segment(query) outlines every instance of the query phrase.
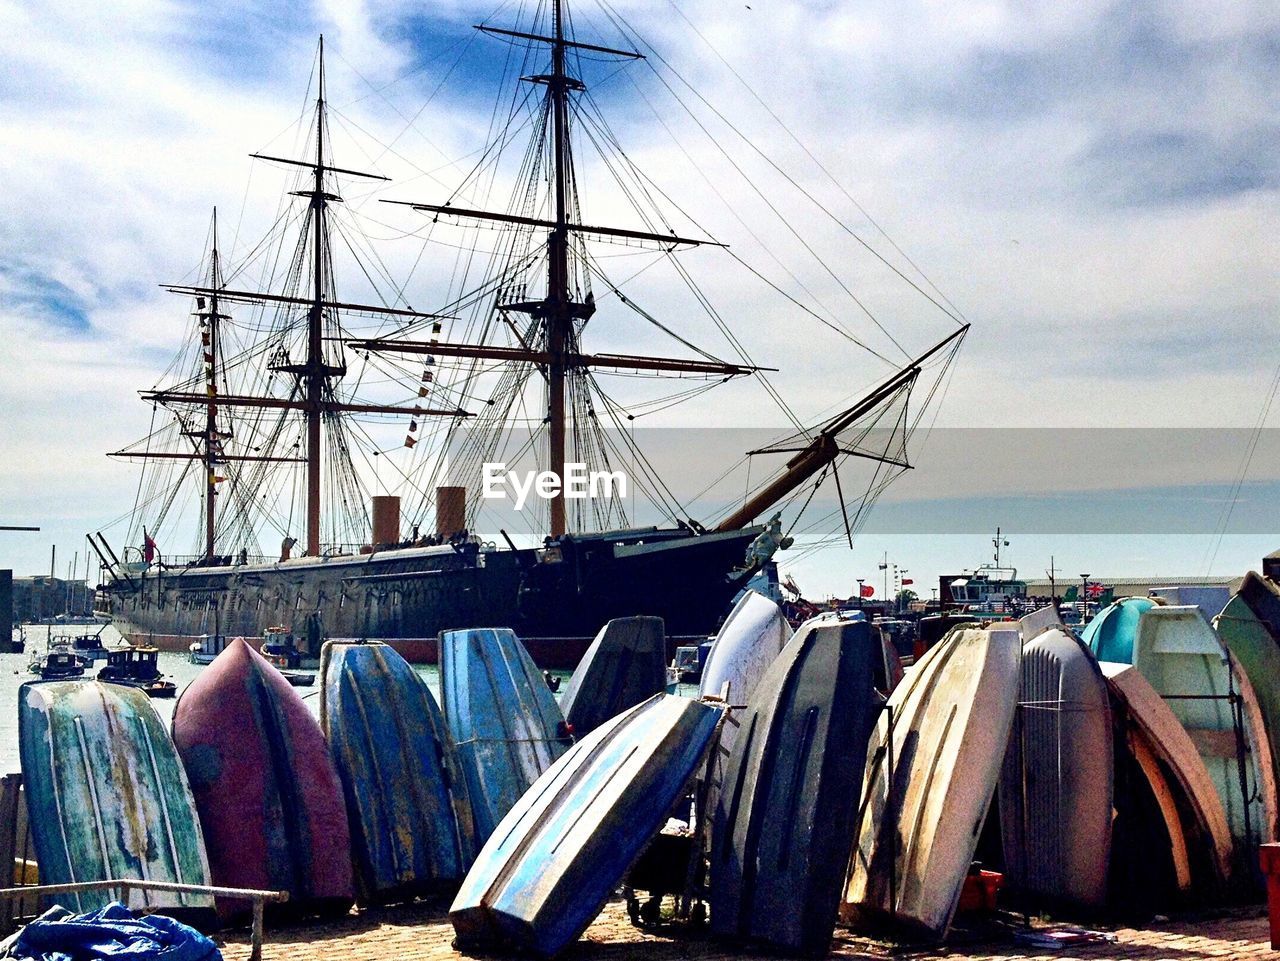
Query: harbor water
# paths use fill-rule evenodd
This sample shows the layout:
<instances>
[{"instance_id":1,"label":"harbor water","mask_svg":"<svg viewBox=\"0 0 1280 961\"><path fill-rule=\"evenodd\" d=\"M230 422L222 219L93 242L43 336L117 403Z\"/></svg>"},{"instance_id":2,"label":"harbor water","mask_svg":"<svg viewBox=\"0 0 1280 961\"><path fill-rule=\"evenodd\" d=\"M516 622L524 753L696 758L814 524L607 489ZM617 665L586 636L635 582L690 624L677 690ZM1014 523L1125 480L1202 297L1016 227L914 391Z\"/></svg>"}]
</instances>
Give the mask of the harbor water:
<instances>
[{"instance_id":1,"label":"harbor water","mask_svg":"<svg viewBox=\"0 0 1280 961\"><path fill-rule=\"evenodd\" d=\"M0 773L17 773L20 769L17 718L18 691L21 684L38 678L27 669L31 661L45 652L51 631L55 637L96 632L95 626L48 626L30 625L25 628L27 644L24 653L0 654ZM204 666L191 663L187 656L162 651L159 655L159 670L177 685L178 697L197 676ZM415 669L425 680L438 702L440 698L439 673L435 665L415 665ZM175 699L153 699L152 703L167 726L172 720ZM305 702L317 717L319 712L319 686L298 689ZM102 632L103 645L108 648L124 643L123 639L113 626L107 625ZM105 663L100 661L86 671L86 677L92 677ZM570 672L551 672L562 678L561 690Z\"/></svg>"}]
</instances>

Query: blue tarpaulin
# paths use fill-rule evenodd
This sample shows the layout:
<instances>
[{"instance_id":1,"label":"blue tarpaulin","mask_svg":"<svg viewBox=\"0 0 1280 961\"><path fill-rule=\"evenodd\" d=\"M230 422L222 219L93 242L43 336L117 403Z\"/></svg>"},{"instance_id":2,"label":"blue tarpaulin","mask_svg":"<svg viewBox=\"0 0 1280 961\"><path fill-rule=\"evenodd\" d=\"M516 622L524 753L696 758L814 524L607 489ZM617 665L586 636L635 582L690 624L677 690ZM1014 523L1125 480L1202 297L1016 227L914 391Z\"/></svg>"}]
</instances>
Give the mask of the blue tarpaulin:
<instances>
[{"instance_id":1,"label":"blue tarpaulin","mask_svg":"<svg viewBox=\"0 0 1280 961\"><path fill-rule=\"evenodd\" d=\"M30 923L13 938L6 953L7 958L39 961L217 961L221 961L221 955L213 941L195 929L162 915L135 917L122 903L114 902L98 910L77 916L54 908Z\"/></svg>"}]
</instances>

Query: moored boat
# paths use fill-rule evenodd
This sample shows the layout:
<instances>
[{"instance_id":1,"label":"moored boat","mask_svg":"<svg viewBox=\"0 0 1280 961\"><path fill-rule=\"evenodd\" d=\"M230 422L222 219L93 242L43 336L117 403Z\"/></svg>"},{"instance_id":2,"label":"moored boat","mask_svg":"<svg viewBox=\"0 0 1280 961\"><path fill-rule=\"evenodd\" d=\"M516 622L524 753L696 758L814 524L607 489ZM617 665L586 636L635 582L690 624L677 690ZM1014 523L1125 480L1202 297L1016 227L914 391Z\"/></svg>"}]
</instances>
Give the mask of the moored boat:
<instances>
[{"instance_id":1,"label":"moored boat","mask_svg":"<svg viewBox=\"0 0 1280 961\"><path fill-rule=\"evenodd\" d=\"M188 651L189 661L194 664L205 665L212 663L216 658L226 647L228 639L225 635L217 634L206 634L189 645Z\"/></svg>"},{"instance_id":2,"label":"moored boat","mask_svg":"<svg viewBox=\"0 0 1280 961\"><path fill-rule=\"evenodd\" d=\"M84 660L66 645L58 645L51 648L30 663L28 669L30 673L37 674L44 680L64 680L82 677L85 673L86 666Z\"/></svg>"},{"instance_id":3,"label":"moored boat","mask_svg":"<svg viewBox=\"0 0 1280 961\"><path fill-rule=\"evenodd\" d=\"M461 947L502 945L543 957L554 956L577 938L596 916L629 867L658 830L696 768L713 737L722 709L687 698L658 694L602 724L555 762L505 816L478 856L449 911Z\"/></svg>"},{"instance_id":4,"label":"moored boat","mask_svg":"<svg viewBox=\"0 0 1280 961\"><path fill-rule=\"evenodd\" d=\"M999 813L1007 885L1038 900L1095 908L1106 903L1113 809L1112 724L1106 680L1094 658L1078 639L1061 628L1049 627L1024 645L1018 702L999 787ZM1022 625L1023 632L1036 625Z\"/></svg>"},{"instance_id":5,"label":"moored boat","mask_svg":"<svg viewBox=\"0 0 1280 961\"><path fill-rule=\"evenodd\" d=\"M135 688L154 698L173 698L176 693L176 684L165 677L158 669L158 650L150 647L124 647L110 650L107 657L107 664L98 671L97 678L102 681Z\"/></svg>"},{"instance_id":6,"label":"moored boat","mask_svg":"<svg viewBox=\"0 0 1280 961\"><path fill-rule=\"evenodd\" d=\"M524 792L566 751L572 739L554 695L518 638L511 630L483 628L441 634L441 686L443 714L465 776L472 805L474 829L478 843L483 843Z\"/></svg>"},{"instance_id":7,"label":"moored boat","mask_svg":"<svg viewBox=\"0 0 1280 961\"><path fill-rule=\"evenodd\" d=\"M475 840L466 782L436 702L422 678L389 646L379 643L343 643L330 641L322 647L320 720L343 786L349 818L356 882L363 902L383 903L453 889L460 883L475 856Z\"/></svg>"},{"instance_id":8,"label":"moored boat","mask_svg":"<svg viewBox=\"0 0 1280 961\"><path fill-rule=\"evenodd\" d=\"M720 936L807 954L824 954L829 947L857 820L859 796L869 737L884 701L876 688L876 669L882 655L878 633L874 639L866 621L814 621L807 622L773 661L752 692L726 767L714 814L711 859L711 928Z\"/></svg>"},{"instance_id":9,"label":"moored boat","mask_svg":"<svg viewBox=\"0 0 1280 961\"><path fill-rule=\"evenodd\" d=\"M1021 636L1015 626L986 629L957 628L925 654L890 697L869 744L860 825L841 914L846 921L864 928L891 924L938 938L949 929L996 786L1014 716L1020 679Z\"/></svg>"},{"instance_id":10,"label":"moored boat","mask_svg":"<svg viewBox=\"0 0 1280 961\"><path fill-rule=\"evenodd\" d=\"M598 633L561 694L559 705L565 720L577 738L585 735L607 720L663 691L666 683L666 649L665 634L662 619L654 617L630 617L610 620Z\"/></svg>"},{"instance_id":11,"label":"moored boat","mask_svg":"<svg viewBox=\"0 0 1280 961\"><path fill-rule=\"evenodd\" d=\"M200 816L214 882L218 886L288 891L290 898L277 912L294 915L346 912L354 898L348 821L341 784L320 726L301 699L272 666L239 637L186 688L175 709L172 728L174 741L185 767ZM217 908L222 916L240 915L250 907L247 901L219 899Z\"/></svg>"},{"instance_id":12,"label":"moored boat","mask_svg":"<svg viewBox=\"0 0 1280 961\"><path fill-rule=\"evenodd\" d=\"M199 885L210 885L210 869L192 794L174 746L146 696L133 689L91 681L25 683L19 690L18 731L24 790L41 884L56 884L120 878L135 878ZM168 910L213 908L208 895L147 892L144 903ZM76 892L58 896L81 912L104 905L114 897L113 892ZM143 892L133 892L127 900L133 906L144 904Z\"/></svg>"}]
</instances>

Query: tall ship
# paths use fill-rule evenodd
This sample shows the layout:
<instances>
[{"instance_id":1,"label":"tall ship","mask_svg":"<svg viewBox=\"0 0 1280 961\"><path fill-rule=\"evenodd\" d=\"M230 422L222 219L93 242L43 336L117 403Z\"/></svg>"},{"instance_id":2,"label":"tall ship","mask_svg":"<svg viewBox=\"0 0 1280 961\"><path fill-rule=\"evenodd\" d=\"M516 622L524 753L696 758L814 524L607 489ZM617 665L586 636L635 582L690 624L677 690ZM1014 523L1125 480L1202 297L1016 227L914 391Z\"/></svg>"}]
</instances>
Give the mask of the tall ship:
<instances>
[{"instance_id":1,"label":"tall ship","mask_svg":"<svg viewBox=\"0 0 1280 961\"><path fill-rule=\"evenodd\" d=\"M103 567L99 606L132 641L180 651L209 634L256 636L284 625L312 655L326 637L383 638L415 660L433 661L440 630L485 626L512 627L543 666L572 666L592 635L611 617L660 615L673 638L712 632L742 588L777 558L852 539L866 511L887 482L908 468L907 441L942 385L969 325L907 265L898 265L820 205L802 184L789 181L844 236L850 252L863 252L946 325L913 349L886 327L790 222L785 228L830 278L826 297L807 302L801 277L750 263L696 223L627 155L587 86L588 75L646 63L665 84L666 61L620 18L606 17L621 40L619 47L575 37L564 0L520 8L513 23L477 26L485 42L506 44L503 76L519 82L498 96L487 145L447 169L459 171L450 191L427 201L404 197L378 170L361 170L335 155L321 39L297 152L255 152L257 161L291 178L274 225L262 240L224 256L215 212L197 282L165 286L191 303L191 333L168 373L141 397L154 411L148 436L111 455L139 463L142 475L126 531L90 535ZM697 516L696 495L657 473L638 440L635 419L742 380L758 383L761 411L744 406L753 424L774 404L790 425L742 456L758 476ZM778 394L769 368L752 360L740 332L763 320L721 313L681 255L694 249L723 258L777 302L768 317L787 316L786 341L803 343L807 323L849 349L848 381L865 387L806 424ZM537 489L505 523L490 502L501 468L522 463L537 469ZM669 345L651 354L590 350L592 331L610 316L627 324L624 344L643 336ZM421 245L406 275L393 275L371 233L387 234L391 220L402 244ZM691 309L726 345L713 353L663 312ZM853 458L871 469L856 490L838 471ZM820 488L836 491L837 507L804 516ZM645 283L660 265L673 278L646 302ZM353 277L373 294L348 292Z\"/></svg>"}]
</instances>

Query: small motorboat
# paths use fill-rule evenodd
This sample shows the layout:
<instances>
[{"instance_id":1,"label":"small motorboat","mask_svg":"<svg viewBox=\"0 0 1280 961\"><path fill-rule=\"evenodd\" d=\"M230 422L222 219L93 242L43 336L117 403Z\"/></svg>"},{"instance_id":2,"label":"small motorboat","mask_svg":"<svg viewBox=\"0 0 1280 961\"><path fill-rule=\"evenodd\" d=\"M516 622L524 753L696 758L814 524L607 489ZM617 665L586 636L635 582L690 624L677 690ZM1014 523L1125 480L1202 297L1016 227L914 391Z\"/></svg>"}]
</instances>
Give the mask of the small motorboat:
<instances>
[{"instance_id":1,"label":"small motorboat","mask_svg":"<svg viewBox=\"0 0 1280 961\"><path fill-rule=\"evenodd\" d=\"M176 694L176 684L163 677L158 668L158 649L151 647L125 647L108 650L107 665L100 670L97 676L101 681L137 688L152 698L173 698Z\"/></svg>"},{"instance_id":2,"label":"small motorboat","mask_svg":"<svg viewBox=\"0 0 1280 961\"><path fill-rule=\"evenodd\" d=\"M29 667L30 672L38 675L45 680L64 680L82 677L85 672L85 663L69 646L57 645L50 649L42 656L32 662Z\"/></svg>"},{"instance_id":3,"label":"small motorboat","mask_svg":"<svg viewBox=\"0 0 1280 961\"><path fill-rule=\"evenodd\" d=\"M685 684L698 684L701 680L705 661L712 642L706 642L700 645L678 646L668 671L668 685Z\"/></svg>"},{"instance_id":4,"label":"small motorboat","mask_svg":"<svg viewBox=\"0 0 1280 961\"><path fill-rule=\"evenodd\" d=\"M98 632L79 635L72 638L71 643L72 650L89 664L99 660L107 660L108 650L101 640L101 628Z\"/></svg>"},{"instance_id":5,"label":"small motorboat","mask_svg":"<svg viewBox=\"0 0 1280 961\"><path fill-rule=\"evenodd\" d=\"M296 669L302 665L303 653L297 646L295 637L287 626L274 626L266 629L259 650L266 659L275 666L290 669Z\"/></svg>"},{"instance_id":6,"label":"small motorboat","mask_svg":"<svg viewBox=\"0 0 1280 961\"><path fill-rule=\"evenodd\" d=\"M189 659L191 663L201 665L209 664L226 648L227 638L222 634L206 634L189 646Z\"/></svg>"}]
</instances>

